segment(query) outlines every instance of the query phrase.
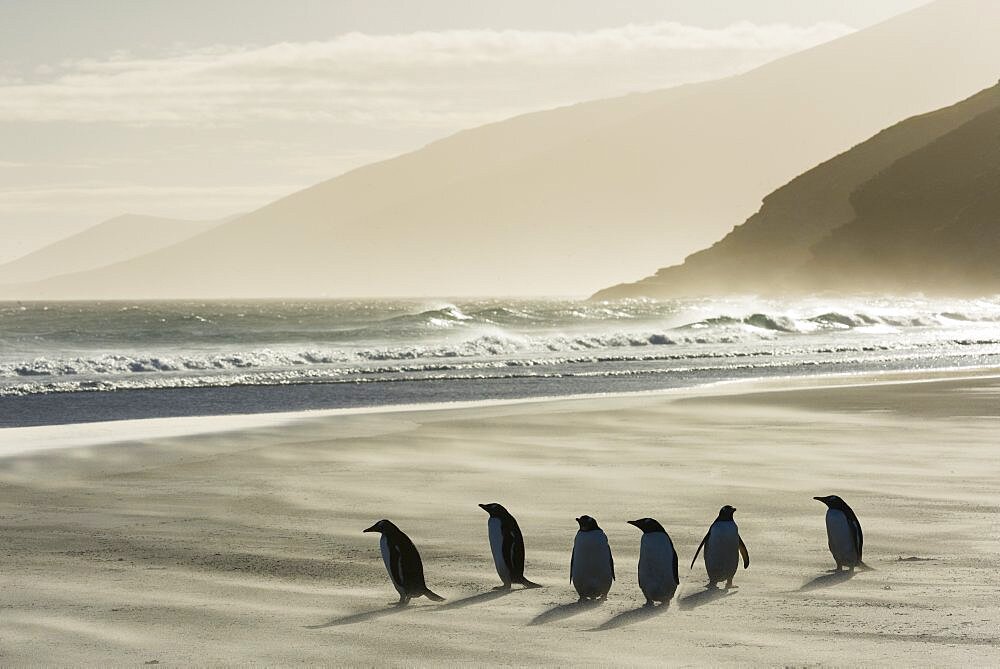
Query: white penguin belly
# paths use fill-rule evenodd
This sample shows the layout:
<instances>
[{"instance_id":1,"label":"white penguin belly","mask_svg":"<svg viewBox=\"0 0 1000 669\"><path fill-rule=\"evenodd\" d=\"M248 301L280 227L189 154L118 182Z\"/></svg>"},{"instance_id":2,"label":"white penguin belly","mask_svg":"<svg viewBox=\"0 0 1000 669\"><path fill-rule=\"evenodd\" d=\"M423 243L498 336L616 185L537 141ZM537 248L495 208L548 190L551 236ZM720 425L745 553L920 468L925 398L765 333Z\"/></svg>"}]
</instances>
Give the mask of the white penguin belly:
<instances>
[{"instance_id":1,"label":"white penguin belly","mask_svg":"<svg viewBox=\"0 0 1000 669\"><path fill-rule=\"evenodd\" d=\"M392 568L387 537L383 534L380 541L380 548L384 563L391 580L399 594L404 594L405 590L401 582L401 576L394 574Z\"/></svg>"},{"instance_id":2,"label":"white penguin belly","mask_svg":"<svg viewBox=\"0 0 1000 669\"><path fill-rule=\"evenodd\" d=\"M508 584L511 582L511 574L503 555L503 547L502 524L500 518L490 518L488 522L488 531L491 550L497 572L503 583Z\"/></svg>"},{"instance_id":3,"label":"white penguin belly","mask_svg":"<svg viewBox=\"0 0 1000 669\"><path fill-rule=\"evenodd\" d=\"M840 565L851 567L857 565L859 561L855 545L854 533L846 514L836 509L828 509L826 516L826 523L829 548L836 562Z\"/></svg>"},{"instance_id":4,"label":"white penguin belly","mask_svg":"<svg viewBox=\"0 0 1000 669\"><path fill-rule=\"evenodd\" d=\"M606 535L603 531L596 530L587 532L578 532L575 539L573 554L573 568L571 574L574 586L579 594L584 597L597 597L605 595L610 589L613 579L610 548Z\"/></svg>"},{"instance_id":5,"label":"white penguin belly","mask_svg":"<svg viewBox=\"0 0 1000 669\"><path fill-rule=\"evenodd\" d=\"M710 529L710 534L704 549L704 559L706 570L711 581L716 582L731 579L736 573L739 563L739 537L737 525L733 522L715 522Z\"/></svg>"},{"instance_id":6,"label":"white penguin belly","mask_svg":"<svg viewBox=\"0 0 1000 669\"><path fill-rule=\"evenodd\" d=\"M648 600L663 601L671 599L676 591L677 585L674 579L673 565L674 561L674 550L667 535L661 532L643 534L640 545L640 553L638 567L638 577L640 588Z\"/></svg>"}]
</instances>

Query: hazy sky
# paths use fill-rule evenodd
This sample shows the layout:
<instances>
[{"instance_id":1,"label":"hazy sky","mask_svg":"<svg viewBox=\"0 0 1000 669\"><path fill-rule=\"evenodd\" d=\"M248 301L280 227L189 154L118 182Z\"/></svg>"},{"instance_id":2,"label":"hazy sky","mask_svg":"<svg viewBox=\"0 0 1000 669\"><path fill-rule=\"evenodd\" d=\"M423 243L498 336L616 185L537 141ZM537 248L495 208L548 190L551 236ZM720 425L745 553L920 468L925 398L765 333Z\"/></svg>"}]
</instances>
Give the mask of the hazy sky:
<instances>
[{"instance_id":1,"label":"hazy sky","mask_svg":"<svg viewBox=\"0 0 1000 669\"><path fill-rule=\"evenodd\" d=\"M362 164L410 150L455 131L527 111L731 74L838 36L922 4L924 0L637 0L624 3L590 0L433 0L420 2L369 0L3 0L0 4L0 239L0 262L122 212L209 219L251 209L273 199Z\"/></svg>"}]
</instances>

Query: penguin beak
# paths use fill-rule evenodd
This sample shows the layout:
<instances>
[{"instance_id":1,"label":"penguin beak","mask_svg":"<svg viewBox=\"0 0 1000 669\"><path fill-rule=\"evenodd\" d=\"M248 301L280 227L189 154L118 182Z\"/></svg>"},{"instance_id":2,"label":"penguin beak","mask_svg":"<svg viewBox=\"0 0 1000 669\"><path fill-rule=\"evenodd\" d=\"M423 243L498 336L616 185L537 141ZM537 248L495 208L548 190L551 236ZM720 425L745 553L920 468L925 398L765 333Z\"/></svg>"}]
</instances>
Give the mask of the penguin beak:
<instances>
[{"instance_id":1,"label":"penguin beak","mask_svg":"<svg viewBox=\"0 0 1000 669\"><path fill-rule=\"evenodd\" d=\"M813 499L825 503L825 498L823 497L818 496L814 496Z\"/></svg>"},{"instance_id":2,"label":"penguin beak","mask_svg":"<svg viewBox=\"0 0 1000 669\"><path fill-rule=\"evenodd\" d=\"M634 520L630 521L627 521L627 524L632 525L638 528L639 527L638 522L638 520Z\"/></svg>"},{"instance_id":3,"label":"penguin beak","mask_svg":"<svg viewBox=\"0 0 1000 669\"><path fill-rule=\"evenodd\" d=\"M478 504L479 507L484 510L488 512L489 511L486 504Z\"/></svg>"},{"instance_id":4,"label":"penguin beak","mask_svg":"<svg viewBox=\"0 0 1000 669\"><path fill-rule=\"evenodd\" d=\"M377 532L379 531L376 523L375 525L363 530L364 533Z\"/></svg>"}]
</instances>

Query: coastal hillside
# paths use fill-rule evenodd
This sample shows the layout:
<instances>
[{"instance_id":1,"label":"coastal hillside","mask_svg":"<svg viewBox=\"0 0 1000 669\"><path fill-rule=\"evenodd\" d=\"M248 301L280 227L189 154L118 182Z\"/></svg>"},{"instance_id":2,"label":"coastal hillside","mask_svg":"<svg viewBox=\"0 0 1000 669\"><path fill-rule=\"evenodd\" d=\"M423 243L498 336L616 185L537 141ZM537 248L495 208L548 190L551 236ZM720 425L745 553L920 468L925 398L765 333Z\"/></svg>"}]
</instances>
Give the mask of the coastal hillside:
<instances>
[{"instance_id":1,"label":"coastal hillside","mask_svg":"<svg viewBox=\"0 0 1000 669\"><path fill-rule=\"evenodd\" d=\"M997 293L1000 287L1000 108L999 104L955 130L903 158L859 188L850 199L857 216L813 247L813 256L800 271L803 277L816 287L849 290L914 291L955 293Z\"/></svg>"},{"instance_id":2,"label":"coastal hillside","mask_svg":"<svg viewBox=\"0 0 1000 669\"><path fill-rule=\"evenodd\" d=\"M36 281L59 275L93 269L143 255L193 237L218 225L223 221L189 221L142 215L126 214L110 219L0 266L0 284Z\"/></svg>"},{"instance_id":3,"label":"coastal hillside","mask_svg":"<svg viewBox=\"0 0 1000 669\"><path fill-rule=\"evenodd\" d=\"M1000 50L994 27L1000 23L1000 4L969 0L940 0L888 21L731 78L531 114L460 133L403 156L358 169L295 194L169 248L105 267L5 289L4 296L57 298L492 295L579 294L630 276L641 276L713 242L758 205L763 194L897 120L962 98L994 82Z\"/></svg>"},{"instance_id":4,"label":"coastal hillside","mask_svg":"<svg viewBox=\"0 0 1000 669\"><path fill-rule=\"evenodd\" d=\"M790 291L837 288L911 290L928 290L931 274L923 271L897 273L907 262L949 249L957 254L964 238L959 230L968 225L989 226L982 216L989 208L989 198L1000 186L988 162L1000 128L994 121L1000 105L1000 83L950 107L909 119L882 131L865 142L803 174L765 198L759 211L714 245L687 258L683 264L662 269L653 276L635 283L618 285L595 294L595 300L637 296L668 297L742 293L786 293ZM961 255L954 256L958 266L947 270L953 288L972 267L961 268ZM948 225L937 238L916 231ZM954 162L941 161L945 150ZM993 229L1000 230L1000 219L994 218ZM967 277L978 284L985 277ZM886 263L889 257L896 258L897 265ZM970 212L954 211L969 206Z\"/></svg>"}]
</instances>

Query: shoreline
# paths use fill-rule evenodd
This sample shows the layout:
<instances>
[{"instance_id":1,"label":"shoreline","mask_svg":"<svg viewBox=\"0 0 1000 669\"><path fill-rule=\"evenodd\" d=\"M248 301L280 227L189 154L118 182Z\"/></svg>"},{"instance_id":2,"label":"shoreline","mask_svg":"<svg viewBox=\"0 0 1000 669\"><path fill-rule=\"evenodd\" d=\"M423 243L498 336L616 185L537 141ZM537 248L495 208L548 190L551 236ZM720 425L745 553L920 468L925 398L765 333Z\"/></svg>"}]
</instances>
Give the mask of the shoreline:
<instances>
[{"instance_id":1,"label":"shoreline","mask_svg":"<svg viewBox=\"0 0 1000 669\"><path fill-rule=\"evenodd\" d=\"M28 455L38 452L122 443L147 439L167 439L287 426L303 421L348 416L407 414L413 412L446 412L526 405L654 398L687 399L788 391L921 383L1000 377L1000 368L989 366L980 368L945 368L929 370L842 373L716 381L699 385L652 390L500 399L487 399L453 402L449 401L280 412L179 416L9 427L0 427L0 459Z\"/></svg>"},{"instance_id":2,"label":"shoreline","mask_svg":"<svg viewBox=\"0 0 1000 669\"><path fill-rule=\"evenodd\" d=\"M1000 496L1000 374L982 369L976 374L871 375L747 384L732 383L691 391L500 403L331 415L187 436L147 433L125 442L113 423L104 443L0 459L0 529L6 554L0 580L8 613L0 623L0 662L9 665L302 665L568 665L580 662L581 647L591 664L753 666L889 664L929 666L998 664L1000 561L993 538ZM566 573L578 515L597 517L613 548L618 575L606 603L581 608ZM421 552L428 585L448 600L437 605L420 599L400 610L374 539L361 531L380 518L392 519L410 536ZM670 607L647 610L635 576L640 537L627 519L657 517L668 531L682 563L678 593ZM752 560L729 593L706 589L702 562L686 567L722 503L733 505ZM526 575L544 588L499 593L480 502L500 501L516 515L526 540ZM842 494L864 524L866 572L833 576L821 506L813 495Z\"/></svg>"}]
</instances>

